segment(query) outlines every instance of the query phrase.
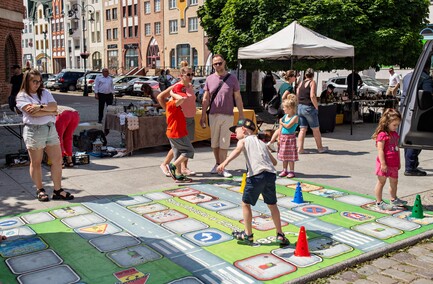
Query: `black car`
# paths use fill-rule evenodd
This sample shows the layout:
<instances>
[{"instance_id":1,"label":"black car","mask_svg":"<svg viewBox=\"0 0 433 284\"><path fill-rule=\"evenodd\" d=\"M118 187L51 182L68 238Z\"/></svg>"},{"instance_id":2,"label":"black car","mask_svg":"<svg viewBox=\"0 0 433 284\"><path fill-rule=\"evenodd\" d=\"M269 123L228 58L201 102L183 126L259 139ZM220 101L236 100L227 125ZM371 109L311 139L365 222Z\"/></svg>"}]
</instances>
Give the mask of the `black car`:
<instances>
[{"instance_id":1,"label":"black car","mask_svg":"<svg viewBox=\"0 0 433 284\"><path fill-rule=\"evenodd\" d=\"M64 69L57 75L56 79L55 88L60 90L61 91L75 91L78 78L84 76L85 71L76 70Z\"/></svg>"}]
</instances>

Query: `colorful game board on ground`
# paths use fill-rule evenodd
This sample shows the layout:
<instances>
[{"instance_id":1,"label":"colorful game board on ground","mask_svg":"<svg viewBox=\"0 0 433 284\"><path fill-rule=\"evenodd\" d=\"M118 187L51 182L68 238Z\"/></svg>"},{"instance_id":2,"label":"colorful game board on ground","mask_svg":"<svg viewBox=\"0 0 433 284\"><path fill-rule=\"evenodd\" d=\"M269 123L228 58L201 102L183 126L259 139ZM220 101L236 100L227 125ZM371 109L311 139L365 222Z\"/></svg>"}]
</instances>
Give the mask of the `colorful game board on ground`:
<instances>
[{"instance_id":1,"label":"colorful game board on ground","mask_svg":"<svg viewBox=\"0 0 433 284\"><path fill-rule=\"evenodd\" d=\"M277 179L278 201L284 232L291 242L290 246L280 247L276 240L275 228L266 205L261 199L253 209L254 244L246 244L232 238L231 231L243 230L240 185L240 178L213 184L198 184L113 199L101 199L44 211L38 211L0 219L0 234L6 235L9 239L0 243L0 274L2 283L29 283L34 284L63 283L275 283L293 281L311 273L432 229L433 215L424 211L414 218L410 207L387 212L377 211L372 197L355 194L345 190L304 182L300 183L309 189L305 193L290 179Z\"/></svg>"}]
</instances>

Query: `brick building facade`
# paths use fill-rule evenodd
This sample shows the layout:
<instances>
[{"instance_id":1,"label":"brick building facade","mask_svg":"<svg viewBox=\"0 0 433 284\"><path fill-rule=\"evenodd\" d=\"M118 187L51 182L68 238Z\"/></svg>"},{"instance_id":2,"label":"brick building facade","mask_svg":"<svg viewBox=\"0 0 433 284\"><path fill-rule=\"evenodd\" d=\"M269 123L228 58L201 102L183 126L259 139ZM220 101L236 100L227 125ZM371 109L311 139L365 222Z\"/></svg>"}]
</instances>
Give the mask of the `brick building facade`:
<instances>
[{"instance_id":1,"label":"brick building facade","mask_svg":"<svg viewBox=\"0 0 433 284\"><path fill-rule=\"evenodd\" d=\"M22 53L21 38L22 30L24 26L23 21L25 8L22 1L12 0L1 0L0 3L0 104L7 103L7 99L10 93L11 86L9 83L11 75L11 67L13 64L17 64L21 65L22 59Z\"/></svg>"}]
</instances>

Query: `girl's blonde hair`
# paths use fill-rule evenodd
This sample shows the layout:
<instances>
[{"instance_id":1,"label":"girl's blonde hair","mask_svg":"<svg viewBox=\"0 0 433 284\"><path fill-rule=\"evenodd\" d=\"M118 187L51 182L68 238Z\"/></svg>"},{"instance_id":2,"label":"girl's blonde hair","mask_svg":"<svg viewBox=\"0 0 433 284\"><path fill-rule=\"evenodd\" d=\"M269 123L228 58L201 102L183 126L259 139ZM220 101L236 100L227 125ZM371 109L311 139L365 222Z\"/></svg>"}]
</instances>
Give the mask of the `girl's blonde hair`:
<instances>
[{"instance_id":1,"label":"girl's blonde hair","mask_svg":"<svg viewBox=\"0 0 433 284\"><path fill-rule=\"evenodd\" d=\"M188 62L186 61L181 61L180 64L181 69L183 67L187 67L188 66Z\"/></svg>"},{"instance_id":2,"label":"girl's blonde hair","mask_svg":"<svg viewBox=\"0 0 433 284\"><path fill-rule=\"evenodd\" d=\"M389 124L397 120L401 121L402 119L400 112L395 109L389 108L385 110L380 119L377 127L375 131L372 136L372 139L375 140L380 132L385 132L389 133Z\"/></svg>"},{"instance_id":3,"label":"girl's blonde hair","mask_svg":"<svg viewBox=\"0 0 433 284\"><path fill-rule=\"evenodd\" d=\"M185 74L189 73L190 70L192 73L192 68L187 66L185 66L180 69L181 74Z\"/></svg>"},{"instance_id":4,"label":"girl's blonde hair","mask_svg":"<svg viewBox=\"0 0 433 284\"><path fill-rule=\"evenodd\" d=\"M297 99L296 95L292 94L289 94L285 100L283 100L282 105L286 107L287 108L291 108L295 110L296 112L297 103Z\"/></svg>"}]
</instances>

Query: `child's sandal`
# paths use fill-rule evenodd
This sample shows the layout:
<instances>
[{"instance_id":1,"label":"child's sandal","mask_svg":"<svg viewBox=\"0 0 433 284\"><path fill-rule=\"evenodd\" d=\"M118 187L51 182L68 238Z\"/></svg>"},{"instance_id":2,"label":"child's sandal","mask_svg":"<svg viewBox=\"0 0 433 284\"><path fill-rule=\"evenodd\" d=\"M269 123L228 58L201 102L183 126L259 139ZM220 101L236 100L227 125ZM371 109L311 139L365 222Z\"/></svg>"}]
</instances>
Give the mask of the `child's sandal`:
<instances>
[{"instance_id":1,"label":"child's sandal","mask_svg":"<svg viewBox=\"0 0 433 284\"><path fill-rule=\"evenodd\" d=\"M237 231L233 231L235 232L232 232L232 235L235 239L243 241L247 243L253 243L254 240L253 235L254 234L248 235L247 235L245 231L240 231L242 232Z\"/></svg>"},{"instance_id":2,"label":"child's sandal","mask_svg":"<svg viewBox=\"0 0 433 284\"><path fill-rule=\"evenodd\" d=\"M280 244L282 246L286 246L290 245L290 241L287 239L283 233L277 233L276 240L276 242Z\"/></svg>"},{"instance_id":3,"label":"child's sandal","mask_svg":"<svg viewBox=\"0 0 433 284\"><path fill-rule=\"evenodd\" d=\"M42 189L37 189L37 197L38 201L43 202L45 202L49 201L49 197L46 193L44 188L40 188Z\"/></svg>"},{"instance_id":4,"label":"child's sandal","mask_svg":"<svg viewBox=\"0 0 433 284\"><path fill-rule=\"evenodd\" d=\"M55 200L70 200L74 199L74 196L70 194L71 193L65 191L61 188L58 190L54 190L53 193L52 199ZM65 192L65 195L60 194L63 192Z\"/></svg>"}]
</instances>

